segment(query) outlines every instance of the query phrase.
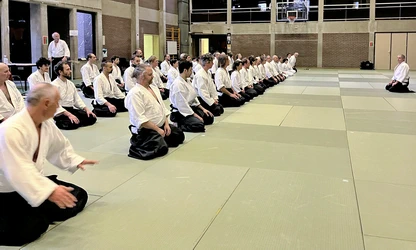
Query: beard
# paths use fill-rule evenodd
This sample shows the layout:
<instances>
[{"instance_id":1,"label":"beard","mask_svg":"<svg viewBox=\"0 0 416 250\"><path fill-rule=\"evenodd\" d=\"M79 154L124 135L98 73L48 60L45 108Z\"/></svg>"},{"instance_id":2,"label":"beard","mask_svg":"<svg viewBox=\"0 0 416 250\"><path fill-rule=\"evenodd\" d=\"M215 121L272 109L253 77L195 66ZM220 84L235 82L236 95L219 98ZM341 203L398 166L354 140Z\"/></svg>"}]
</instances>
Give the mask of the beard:
<instances>
[{"instance_id":1,"label":"beard","mask_svg":"<svg viewBox=\"0 0 416 250\"><path fill-rule=\"evenodd\" d=\"M108 73L110 74L114 71L112 70Z\"/></svg>"},{"instance_id":2,"label":"beard","mask_svg":"<svg viewBox=\"0 0 416 250\"><path fill-rule=\"evenodd\" d=\"M69 80L70 80L71 76L69 75L64 75L65 78Z\"/></svg>"}]
</instances>

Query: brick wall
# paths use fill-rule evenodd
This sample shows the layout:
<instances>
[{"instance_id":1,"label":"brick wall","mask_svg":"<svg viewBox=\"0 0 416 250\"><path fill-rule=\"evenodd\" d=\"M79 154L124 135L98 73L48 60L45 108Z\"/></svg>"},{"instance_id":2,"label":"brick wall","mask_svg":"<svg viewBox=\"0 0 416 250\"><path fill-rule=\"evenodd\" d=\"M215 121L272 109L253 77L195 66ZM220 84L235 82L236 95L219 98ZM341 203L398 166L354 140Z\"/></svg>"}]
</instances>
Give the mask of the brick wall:
<instances>
[{"instance_id":1,"label":"brick wall","mask_svg":"<svg viewBox=\"0 0 416 250\"><path fill-rule=\"evenodd\" d=\"M108 58L110 58L114 55L119 55L117 56L123 57L130 58L131 50L131 33L130 35L131 27L131 19L117 17L104 15L102 16L103 30L103 34L105 37L105 43L104 47L108 50Z\"/></svg>"},{"instance_id":2,"label":"brick wall","mask_svg":"<svg viewBox=\"0 0 416 250\"><path fill-rule=\"evenodd\" d=\"M245 57L252 55L256 55L265 54L269 53L270 49L270 34L254 34L252 35L232 35L231 39L232 43L231 49L234 54L241 53Z\"/></svg>"},{"instance_id":3,"label":"brick wall","mask_svg":"<svg viewBox=\"0 0 416 250\"><path fill-rule=\"evenodd\" d=\"M369 33L328 33L323 35L323 67L352 67L356 68L360 66L360 61L366 61L368 58L369 48L368 50L369 42Z\"/></svg>"},{"instance_id":4,"label":"brick wall","mask_svg":"<svg viewBox=\"0 0 416 250\"><path fill-rule=\"evenodd\" d=\"M139 6L142 7L152 9L159 10L159 0L140 0L139 2Z\"/></svg>"},{"instance_id":5,"label":"brick wall","mask_svg":"<svg viewBox=\"0 0 416 250\"><path fill-rule=\"evenodd\" d=\"M318 34L276 34L275 50L276 54L281 56L285 58L288 53L292 53L298 52L299 56L297 60L297 67L317 67L317 58Z\"/></svg>"}]
</instances>

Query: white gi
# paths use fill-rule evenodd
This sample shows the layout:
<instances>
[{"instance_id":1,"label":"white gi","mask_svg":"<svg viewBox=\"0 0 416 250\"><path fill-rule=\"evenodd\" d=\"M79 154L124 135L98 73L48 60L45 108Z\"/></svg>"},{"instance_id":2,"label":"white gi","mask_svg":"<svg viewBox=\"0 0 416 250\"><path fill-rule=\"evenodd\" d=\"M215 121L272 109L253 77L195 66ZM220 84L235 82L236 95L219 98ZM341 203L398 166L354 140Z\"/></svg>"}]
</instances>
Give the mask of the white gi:
<instances>
[{"instance_id":1,"label":"white gi","mask_svg":"<svg viewBox=\"0 0 416 250\"><path fill-rule=\"evenodd\" d=\"M240 74L242 89L244 90L245 88L253 85L253 80L252 76L250 79L250 76L249 69L247 69L244 67L240 70Z\"/></svg>"},{"instance_id":2,"label":"white gi","mask_svg":"<svg viewBox=\"0 0 416 250\"><path fill-rule=\"evenodd\" d=\"M8 118L14 115L22 110L25 106L23 98L20 92L12 81L7 80L5 83L7 87L8 92L10 96L12 104L9 102L4 93L0 89L0 120L3 120L4 118ZM1 187L1 182L0 185Z\"/></svg>"},{"instance_id":3,"label":"white gi","mask_svg":"<svg viewBox=\"0 0 416 250\"><path fill-rule=\"evenodd\" d=\"M57 111L57 114L62 112L65 109L61 107L75 107L81 110L84 110L86 106L85 104L80 97L74 84L74 83L67 79L64 83L58 76L52 83L53 85L57 87L60 93L61 98L59 102L60 106Z\"/></svg>"},{"instance_id":4,"label":"white gi","mask_svg":"<svg viewBox=\"0 0 416 250\"><path fill-rule=\"evenodd\" d=\"M165 88L163 83L160 77L160 75L157 71L158 69L157 66L154 70L152 67L153 75L153 79L152 84L160 89Z\"/></svg>"},{"instance_id":5,"label":"white gi","mask_svg":"<svg viewBox=\"0 0 416 250\"><path fill-rule=\"evenodd\" d=\"M58 43L55 43L55 41L53 41L49 44L48 51L48 58L57 58L67 56L65 57L70 57L70 51L66 42L62 40L59 40Z\"/></svg>"},{"instance_id":6,"label":"white gi","mask_svg":"<svg viewBox=\"0 0 416 250\"><path fill-rule=\"evenodd\" d=\"M272 67L271 63L267 62L263 65L265 70L266 76L268 79L273 77L274 75L273 67Z\"/></svg>"},{"instance_id":7,"label":"white gi","mask_svg":"<svg viewBox=\"0 0 416 250\"><path fill-rule=\"evenodd\" d=\"M113 64L112 74L115 80L118 80L116 79L120 80L121 83L124 84L124 81L122 77L120 68L117 65Z\"/></svg>"},{"instance_id":8,"label":"white gi","mask_svg":"<svg viewBox=\"0 0 416 250\"><path fill-rule=\"evenodd\" d=\"M210 68L212 74L216 74L216 73L218 69L218 59L216 58L214 58L213 62L213 66L211 68L211 70Z\"/></svg>"},{"instance_id":9,"label":"white gi","mask_svg":"<svg viewBox=\"0 0 416 250\"><path fill-rule=\"evenodd\" d=\"M168 72L171 67L170 63L165 60L165 61L162 62L160 66L161 68L161 73L165 76L167 76Z\"/></svg>"},{"instance_id":10,"label":"white gi","mask_svg":"<svg viewBox=\"0 0 416 250\"><path fill-rule=\"evenodd\" d=\"M126 91L130 91L136 85L137 81L138 80L132 77L135 67L131 66L127 68L124 73L124 79L125 87Z\"/></svg>"},{"instance_id":11,"label":"white gi","mask_svg":"<svg viewBox=\"0 0 416 250\"><path fill-rule=\"evenodd\" d=\"M197 98L197 94L193 86L188 83L180 76L172 83L171 87L169 99L173 106L185 117L194 114L194 112L190 106L199 106L200 104Z\"/></svg>"},{"instance_id":12,"label":"white gi","mask_svg":"<svg viewBox=\"0 0 416 250\"><path fill-rule=\"evenodd\" d=\"M409 83L409 70L410 70L409 66L406 62L402 62L396 66L394 70L394 74L392 78L392 80L395 80L402 83L404 85Z\"/></svg>"},{"instance_id":13,"label":"white gi","mask_svg":"<svg viewBox=\"0 0 416 250\"><path fill-rule=\"evenodd\" d=\"M232 72L231 77L232 87L236 93L240 93L242 89L242 85L241 76L239 71L236 70Z\"/></svg>"},{"instance_id":14,"label":"white gi","mask_svg":"<svg viewBox=\"0 0 416 250\"><path fill-rule=\"evenodd\" d=\"M31 89L38 83L51 83L51 81L50 77L48 73L44 73L43 77L42 74L38 71L40 70L37 70L31 74L27 79L27 80L29 84L29 89Z\"/></svg>"},{"instance_id":15,"label":"white gi","mask_svg":"<svg viewBox=\"0 0 416 250\"><path fill-rule=\"evenodd\" d=\"M215 74L215 82L219 96L222 96L223 93L219 90L223 87L224 87L227 89L233 88L232 87L232 85L230 77L228 73L223 68L219 68L217 71L217 74Z\"/></svg>"},{"instance_id":16,"label":"white gi","mask_svg":"<svg viewBox=\"0 0 416 250\"><path fill-rule=\"evenodd\" d=\"M283 72L285 72L287 75L292 76L295 74L295 71L294 71L289 63L284 63L282 64Z\"/></svg>"},{"instance_id":17,"label":"white gi","mask_svg":"<svg viewBox=\"0 0 416 250\"><path fill-rule=\"evenodd\" d=\"M170 113L170 112L166 107L164 103L159 90L157 87L150 85L150 87L153 91L157 98L157 101L148 89L143 86L138 84L128 93L125 99L125 107L129 110L130 123L136 128L132 128L132 132L135 133L139 130L143 123L145 123L149 121L155 124L156 126L161 127L164 125L166 120Z\"/></svg>"},{"instance_id":18,"label":"white gi","mask_svg":"<svg viewBox=\"0 0 416 250\"><path fill-rule=\"evenodd\" d=\"M192 83L193 86L196 90L198 94L204 101L209 106L213 105L218 98L218 94L215 88L211 75L204 70L205 69L200 69L195 75L195 76Z\"/></svg>"},{"instance_id":19,"label":"white gi","mask_svg":"<svg viewBox=\"0 0 416 250\"><path fill-rule=\"evenodd\" d=\"M293 55L289 58L288 62L291 66L292 68L296 66L296 57Z\"/></svg>"},{"instance_id":20,"label":"white gi","mask_svg":"<svg viewBox=\"0 0 416 250\"><path fill-rule=\"evenodd\" d=\"M290 75L285 72L284 72L283 68L283 64L279 61L277 64L279 72L280 73L281 73L286 77L292 76Z\"/></svg>"},{"instance_id":21,"label":"white gi","mask_svg":"<svg viewBox=\"0 0 416 250\"><path fill-rule=\"evenodd\" d=\"M57 186L54 182L44 176L44 164L46 160L59 168L73 173L77 170L77 166L86 159L76 154L67 138L65 138L52 119L43 122L41 128L40 138L34 123L26 108L23 111L7 120L7 121L0 125L0 165L0 192L4 193L17 191L32 207L36 207L40 205L50 196ZM38 148L38 154L36 162L33 162L33 157Z\"/></svg>"},{"instance_id":22,"label":"white gi","mask_svg":"<svg viewBox=\"0 0 416 250\"><path fill-rule=\"evenodd\" d=\"M109 79L107 79L105 75L102 73L96 77L94 81L94 90L95 100L99 105L103 105L108 101L104 98L112 98L123 99L126 97L125 96L118 87L116 82L111 74L109 74Z\"/></svg>"},{"instance_id":23,"label":"white gi","mask_svg":"<svg viewBox=\"0 0 416 250\"><path fill-rule=\"evenodd\" d=\"M87 63L81 67L80 72L81 70L82 80L86 87L91 86L94 80L100 73L97 66L94 64Z\"/></svg>"},{"instance_id":24,"label":"white gi","mask_svg":"<svg viewBox=\"0 0 416 250\"><path fill-rule=\"evenodd\" d=\"M171 67L168 72L167 77L168 79L166 87L168 89L170 89L170 87L176 79L180 74L179 75L179 70L173 67Z\"/></svg>"}]
</instances>

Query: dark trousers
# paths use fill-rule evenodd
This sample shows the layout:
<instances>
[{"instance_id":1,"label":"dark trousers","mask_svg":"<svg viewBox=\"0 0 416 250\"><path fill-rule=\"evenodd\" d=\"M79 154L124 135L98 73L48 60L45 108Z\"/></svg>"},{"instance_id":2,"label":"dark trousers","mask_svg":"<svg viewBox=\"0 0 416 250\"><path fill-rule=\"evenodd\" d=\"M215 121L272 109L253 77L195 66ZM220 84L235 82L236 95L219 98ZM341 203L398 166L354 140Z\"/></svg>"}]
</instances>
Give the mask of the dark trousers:
<instances>
[{"instance_id":1,"label":"dark trousers","mask_svg":"<svg viewBox=\"0 0 416 250\"><path fill-rule=\"evenodd\" d=\"M94 93L94 89L92 87L92 85L91 85L87 87L84 82L82 82L81 89L83 93L86 98L94 99L95 97Z\"/></svg>"},{"instance_id":2,"label":"dark trousers","mask_svg":"<svg viewBox=\"0 0 416 250\"><path fill-rule=\"evenodd\" d=\"M265 90L262 86L261 88L261 84L257 83L258 84L254 84L253 86L256 91L259 95L263 95L265 91Z\"/></svg>"},{"instance_id":3,"label":"dark trousers","mask_svg":"<svg viewBox=\"0 0 416 250\"><path fill-rule=\"evenodd\" d=\"M294 69L296 73L298 71L296 67L292 67L293 69L293 71Z\"/></svg>"},{"instance_id":4,"label":"dark trousers","mask_svg":"<svg viewBox=\"0 0 416 250\"><path fill-rule=\"evenodd\" d=\"M161 95L163 100L165 100L169 98L169 93L170 93L169 89L164 88L164 89L163 93L161 90L160 93Z\"/></svg>"},{"instance_id":5,"label":"dark trousers","mask_svg":"<svg viewBox=\"0 0 416 250\"><path fill-rule=\"evenodd\" d=\"M47 177L57 184L73 188L74 190L70 192L77 198L76 206L72 208L61 209L54 203L48 200L47 200L38 207L31 207L23 197L16 192L6 193L0 193L0 245L19 246L29 243L37 239L47 230L49 225L55 221L64 221L76 215L83 210L87 202L88 198L87 192L83 189L73 184L64 182L56 179L57 175Z\"/></svg>"},{"instance_id":6,"label":"dark trousers","mask_svg":"<svg viewBox=\"0 0 416 250\"><path fill-rule=\"evenodd\" d=\"M57 76L57 74L55 72L55 65L59 63L61 60L62 62L63 57L59 57L55 58L52 58L51 67L52 71L51 80L53 81Z\"/></svg>"},{"instance_id":7,"label":"dark trousers","mask_svg":"<svg viewBox=\"0 0 416 250\"><path fill-rule=\"evenodd\" d=\"M83 110L76 109L72 107L63 107L64 109L72 114L78 118L79 122L78 124L74 123L66 116L62 114L59 116L54 117L56 124L59 129L69 130L73 130L78 128L80 127L94 125L97 119L93 116L92 115L88 116L86 112Z\"/></svg>"},{"instance_id":8,"label":"dark trousers","mask_svg":"<svg viewBox=\"0 0 416 250\"><path fill-rule=\"evenodd\" d=\"M223 107L239 107L245 103L247 101L243 98L235 99L223 93L220 97L219 95L219 101ZM233 92L231 88L227 88L227 89L230 93L234 93Z\"/></svg>"},{"instance_id":9,"label":"dark trousers","mask_svg":"<svg viewBox=\"0 0 416 250\"><path fill-rule=\"evenodd\" d=\"M145 128L141 128L137 133L133 133L131 130L133 126L131 125L129 128L132 134L130 141L131 145L130 147L128 156L134 158L144 160L148 160L163 156L168 153L168 147L176 147L184 142L185 136L183 132L178 128L174 126L170 125L171 131L170 135L163 137L157 132L153 130ZM163 130L165 127L159 127Z\"/></svg>"},{"instance_id":10,"label":"dark trousers","mask_svg":"<svg viewBox=\"0 0 416 250\"><path fill-rule=\"evenodd\" d=\"M245 89L245 93L250 96L251 99L253 99L253 98L258 96L259 95L255 89L253 85L253 88L246 87Z\"/></svg>"},{"instance_id":11,"label":"dark trousers","mask_svg":"<svg viewBox=\"0 0 416 250\"><path fill-rule=\"evenodd\" d=\"M408 88L408 84L403 84L400 82L398 82L394 85L390 84L386 85L385 89L391 92L404 93L411 92Z\"/></svg>"},{"instance_id":12,"label":"dark trousers","mask_svg":"<svg viewBox=\"0 0 416 250\"><path fill-rule=\"evenodd\" d=\"M224 109L220 103L219 104L215 104L215 103L210 106L200 97L198 97L198 99L201 105L202 106L206 109L210 111L214 116L219 116L224 113Z\"/></svg>"},{"instance_id":13,"label":"dark trousers","mask_svg":"<svg viewBox=\"0 0 416 250\"><path fill-rule=\"evenodd\" d=\"M241 91L242 92L237 93L240 95L244 98L246 102L250 102L250 101L252 98L250 95Z\"/></svg>"},{"instance_id":14,"label":"dark trousers","mask_svg":"<svg viewBox=\"0 0 416 250\"><path fill-rule=\"evenodd\" d=\"M171 105L172 109L172 114L171 112L170 118L172 122L176 122L178 126L182 131L187 132L205 132L205 125L209 125L213 124L214 120L214 117L209 116L205 114L202 110L196 107L192 107L193 111L203 119L203 122L194 116L192 115L186 116L186 117L181 114L176 108Z\"/></svg>"},{"instance_id":15,"label":"dark trousers","mask_svg":"<svg viewBox=\"0 0 416 250\"><path fill-rule=\"evenodd\" d=\"M105 99L110 103L116 107L116 111L115 113L111 113L107 106L105 105L96 104L93 100L92 103L92 104L94 108L92 112L93 112L99 117L114 117L119 112L126 112L127 110L124 105L124 97L123 99L111 98L106 97Z\"/></svg>"}]
</instances>

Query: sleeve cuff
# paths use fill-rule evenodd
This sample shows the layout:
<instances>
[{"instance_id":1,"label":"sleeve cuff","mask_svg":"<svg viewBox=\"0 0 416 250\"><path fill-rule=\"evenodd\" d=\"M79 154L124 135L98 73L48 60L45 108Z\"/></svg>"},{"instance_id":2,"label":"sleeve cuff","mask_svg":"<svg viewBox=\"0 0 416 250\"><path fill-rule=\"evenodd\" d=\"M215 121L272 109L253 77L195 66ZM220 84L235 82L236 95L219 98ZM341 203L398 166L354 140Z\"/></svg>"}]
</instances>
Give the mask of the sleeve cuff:
<instances>
[{"instance_id":1,"label":"sleeve cuff","mask_svg":"<svg viewBox=\"0 0 416 250\"><path fill-rule=\"evenodd\" d=\"M85 159L84 157L79 156L75 156L71 161L70 166L72 166L68 168L68 171L72 173L75 173L78 169L78 165L82 163Z\"/></svg>"}]
</instances>

